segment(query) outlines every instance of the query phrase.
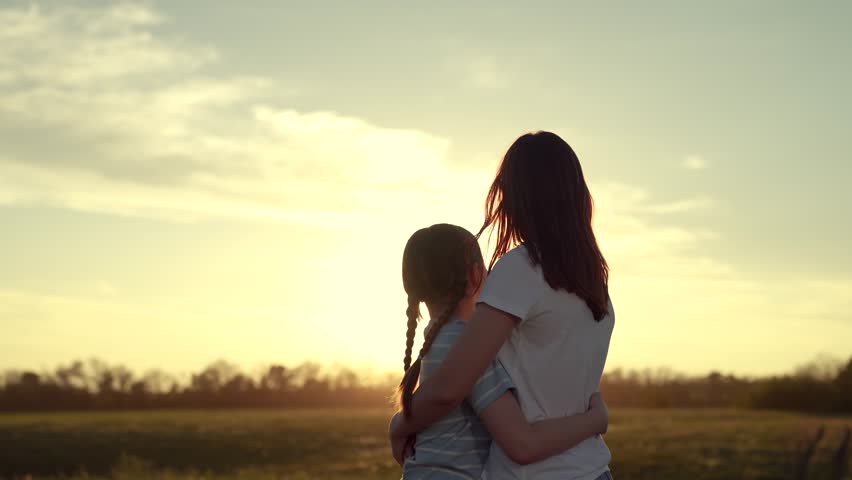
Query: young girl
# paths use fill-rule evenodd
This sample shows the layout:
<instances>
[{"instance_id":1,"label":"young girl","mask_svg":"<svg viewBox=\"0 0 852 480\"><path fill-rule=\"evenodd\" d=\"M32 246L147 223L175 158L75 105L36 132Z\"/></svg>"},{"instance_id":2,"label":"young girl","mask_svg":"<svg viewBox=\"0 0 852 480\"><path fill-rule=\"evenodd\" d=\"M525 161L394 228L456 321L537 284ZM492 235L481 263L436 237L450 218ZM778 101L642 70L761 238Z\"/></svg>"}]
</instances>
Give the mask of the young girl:
<instances>
[{"instance_id":1,"label":"young girl","mask_svg":"<svg viewBox=\"0 0 852 480\"><path fill-rule=\"evenodd\" d=\"M417 434L412 456L404 461L403 478L408 480L423 478L438 479L479 478L489 453L492 437L515 463L526 464L566 450L589 437L605 432L607 425L607 411L598 394L587 412L533 424L527 422L515 398L512 380L498 361L492 361L470 388L465 401ZM411 416L413 390L419 379L426 380L437 370L452 345L462 332L473 311L486 273L481 252L474 235L459 226L439 224L416 231L408 241L403 256L403 284L408 297L408 327L404 362L405 375L400 385L400 402L405 416ZM420 313L419 302L425 302L431 318L425 332L424 343L416 360L411 364L413 341Z\"/></svg>"},{"instance_id":2,"label":"young girl","mask_svg":"<svg viewBox=\"0 0 852 480\"><path fill-rule=\"evenodd\" d=\"M480 233L491 227L496 234L496 247L489 274L468 325L444 357L444 361L423 380L410 406L411 415L398 418L391 426L391 443L395 458L401 459L407 439L457 408L482 376L492 370L495 356L510 374L524 415L530 421L586 412L590 395L597 391L607 355L615 318L608 290L608 266L598 246L592 227L593 202L576 154L566 142L550 131L521 135L508 149L486 199L486 218ZM519 465L500 441L493 443L484 472L490 480L533 478L537 480L609 480L610 453L601 436L590 437L570 450L529 465Z\"/></svg>"}]
</instances>

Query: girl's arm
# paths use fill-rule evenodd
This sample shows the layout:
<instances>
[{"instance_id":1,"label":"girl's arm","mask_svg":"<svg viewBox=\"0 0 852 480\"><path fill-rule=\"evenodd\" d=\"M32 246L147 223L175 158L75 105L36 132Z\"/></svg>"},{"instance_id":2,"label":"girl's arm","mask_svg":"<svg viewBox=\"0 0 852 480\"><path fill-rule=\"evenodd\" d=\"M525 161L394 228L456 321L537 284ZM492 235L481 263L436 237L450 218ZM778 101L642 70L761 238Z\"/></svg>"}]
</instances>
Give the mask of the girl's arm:
<instances>
[{"instance_id":1,"label":"girl's arm","mask_svg":"<svg viewBox=\"0 0 852 480\"><path fill-rule=\"evenodd\" d=\"M569 449L586 439L606 432L608 424L608 409L598 393L594 394L590 401L590 409L585 413L541 421L533 424L528 423L513 393L507 391L482 411L479 416L486 426L490 434L511 460L522 465L539 461Z\"/></svg>"},{"instance_id":2,"label":"girl's arm","mask_svg":"<svg viewBox=\"0 0 852 480\"><path fill-rule=\"evenodd\" d=\"M407 418L401 416L392 423L390 435L394 457L400 463L404 460L403 451L408 437L446 415L463 401L473 386L494 358L503 344L509 337L519 318L480 302L464 331L452 347L436 373L423 383L416 391L412 404L412 415Z\"/></svg>"}]
</instances>

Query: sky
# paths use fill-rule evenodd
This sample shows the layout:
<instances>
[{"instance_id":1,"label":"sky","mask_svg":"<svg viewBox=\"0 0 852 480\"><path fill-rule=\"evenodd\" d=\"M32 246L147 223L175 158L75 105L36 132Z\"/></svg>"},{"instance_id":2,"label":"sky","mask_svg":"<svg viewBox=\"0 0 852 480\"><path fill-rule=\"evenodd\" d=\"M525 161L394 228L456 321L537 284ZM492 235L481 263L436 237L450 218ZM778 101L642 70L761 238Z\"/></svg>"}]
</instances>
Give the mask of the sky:
<instances>
[{"instance_id":1,"label":"sky","mask_svg":"<svg viewBox=\"0 0 852 480\"><path fill-rule=\"evenodd\" d=\"M0 368L46 368L92 356L140 370L192 371L221 358L250 369L274 362L292 365L308 360L371 372L401 371L406 324L400 257L407 237L420 227L446 221L477 231L482 221L485 195L503 153L525 131L554 130L576 149L596 203L595 232L611 268L610 289L617 317L607 369L668 367L691 375L716 370L747 375L783 373L822 354L847 359L852 353L852 164L848 142L852 124L852 31L848 30L849 2L615 2L604 5L584 2L426 2L280 2L276 1L22 2L0 4Z\"/></svg>"}]
</instances>

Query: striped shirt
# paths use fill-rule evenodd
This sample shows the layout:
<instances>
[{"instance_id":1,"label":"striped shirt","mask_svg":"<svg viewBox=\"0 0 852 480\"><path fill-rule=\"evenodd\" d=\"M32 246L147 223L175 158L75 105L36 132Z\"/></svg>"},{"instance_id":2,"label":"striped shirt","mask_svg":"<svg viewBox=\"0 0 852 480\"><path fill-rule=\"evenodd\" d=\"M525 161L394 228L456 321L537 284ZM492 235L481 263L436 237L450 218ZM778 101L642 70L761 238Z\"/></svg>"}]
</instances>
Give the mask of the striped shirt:
<instances>
[{"instance_id":1,"label":"striped shirt","mask_svg":"<svg viewBox=\"0 0 852 480\"><path fill-rule=\"evenodd\" d=\"M406 459L403 470L403 480L440 480L479 479L489 454L491 439L486 428L477 415L506 391L515 387L502 365L495 359L481 376L464 402L450 413L417 434L413 457ZM421 372L421 382L437 371L453 344L464 330L465 322L460 320L451 320L441 329L423 360Z\"/></svg>"}]
</instances>

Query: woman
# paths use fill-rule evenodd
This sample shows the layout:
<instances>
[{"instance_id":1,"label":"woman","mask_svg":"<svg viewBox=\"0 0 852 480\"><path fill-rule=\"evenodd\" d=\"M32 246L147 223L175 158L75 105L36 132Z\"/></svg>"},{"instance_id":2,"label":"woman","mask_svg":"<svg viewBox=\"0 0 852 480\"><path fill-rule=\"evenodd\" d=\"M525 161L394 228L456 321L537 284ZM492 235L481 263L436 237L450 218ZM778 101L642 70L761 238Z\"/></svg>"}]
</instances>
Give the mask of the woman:
<instances>
[{"instance_id":1,"label":"woman","mask_svg":"<svg viewBox=\"0 0 852 480\"><path fill-rule=\"evenodd\" d=\"M608 266L598 247L592 228L593 203L577 157L569 145L552 132L540 132L520 137L509 147L486 199L486 218L479 235L489 228L497 231L496 248L490 263L491 269L471 320L434 375L423 382L414 396L410 416L397 415L390 427L394 457L401 462L410 437L457 407L496 355L513 380L524 415L529 422L586 412L590 396L597 390L604 367L614 322L613 308L608 295ZM563 453L526 466L516 464L494 443L483 474L493 480L522 478L595 480L609 478L609 451L601 437L596 435Z\"/></svg>"}]
</instances>

